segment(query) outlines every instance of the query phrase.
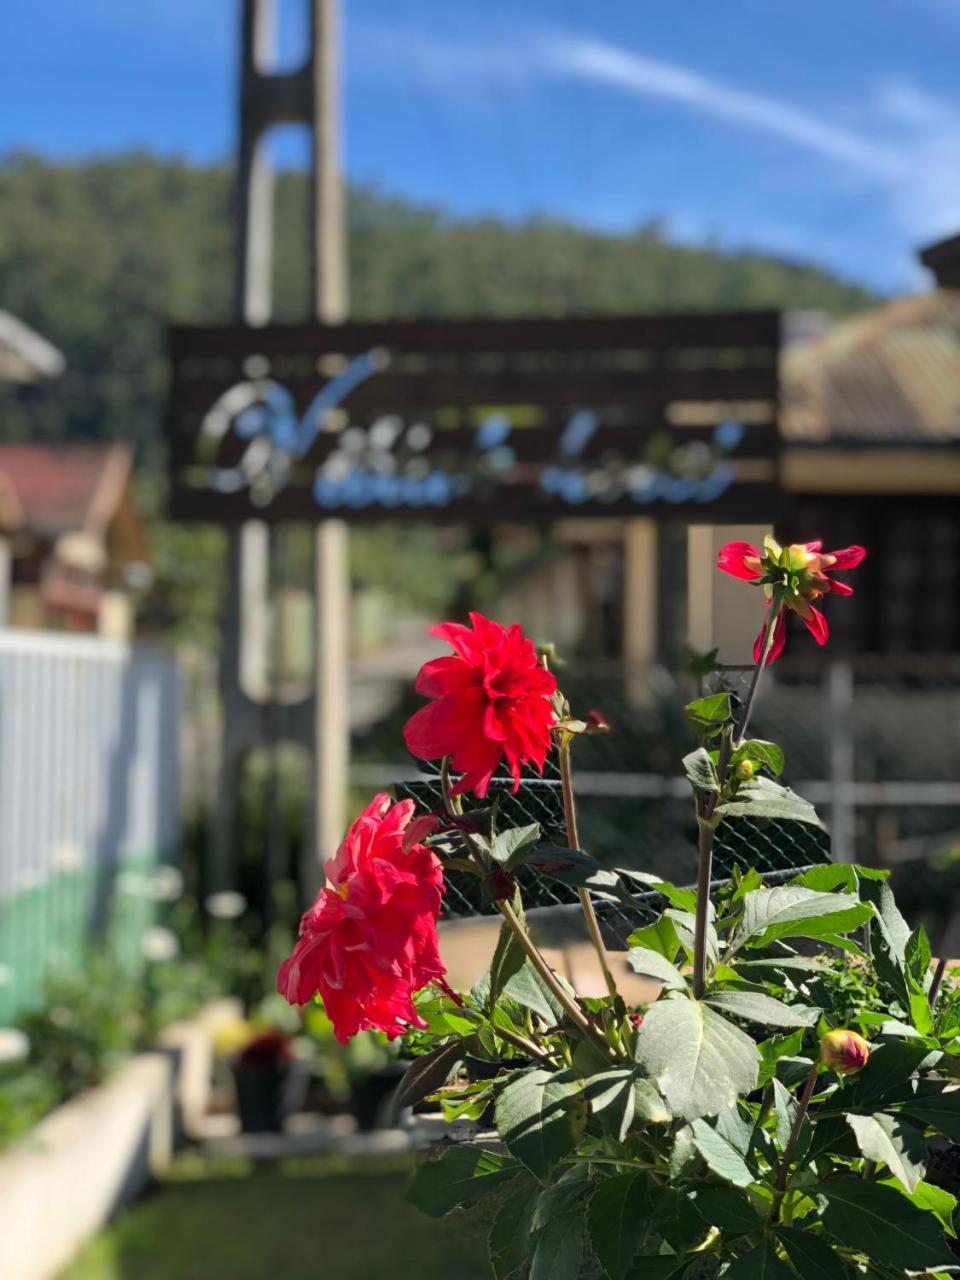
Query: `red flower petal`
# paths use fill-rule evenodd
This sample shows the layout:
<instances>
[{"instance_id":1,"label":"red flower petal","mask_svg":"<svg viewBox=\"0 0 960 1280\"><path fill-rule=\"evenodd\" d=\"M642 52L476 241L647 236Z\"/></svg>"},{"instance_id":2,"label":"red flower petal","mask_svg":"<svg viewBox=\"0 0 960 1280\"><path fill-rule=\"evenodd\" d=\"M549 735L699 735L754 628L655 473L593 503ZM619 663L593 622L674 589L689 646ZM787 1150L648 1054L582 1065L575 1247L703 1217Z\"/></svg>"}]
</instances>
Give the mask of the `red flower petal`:
<instances>
[{"instance_id":1,"label":"red flower petal","mask_svg":"<svg viewBox=\"0 0 960 1280\"><path fill-rule=\"evenodd\" d=\"M814 607L810 605L808 614L803 617L804 624L820 646L825 645L829 637L829 627L824 614Z\"/></svg>"},{"instance_id":2,"label":"red flower petal","mask_svg":"<svg viewBox=\"0 0 960 1280\"><path fill-rule=\"evenodd\" d=\"M761 575L759 563L761 558L759 550L754 545L744 542L731 542L724 545L718 553L717 567L730 575L743 580L757 580ZM747 565L747 558L758 563Z\"/></svg>"},{"instance_id":3,"label":"red flower petal","mask_svg":"<svg viewBox=\"0 0 960 1280\"><path fill-rule=\"evenodd\" d=\"M479 682L476 669L458 657L445 656L427 662L421 668L415 680L415 690L427 697L439 697L448 693L456 692L465 687Z\"/></svg>"},{"instance_id":4,"label":"red flower petal","mask_svg":"<svg viewBox=\"0 0 960 1280\"><path fill-rule=\"evenodd\" d=\"M834 562L830 567L830 571L844 569L851 569L856 567L863 561L867 554L866 549L858 545L854 545L827 553L833 557Z\"/></svg>"},{"instance_id":5,"label":"red flower petal","mask_svg":"<svg viewBox=\"0 0 960 1280\"><path fill-rule=\"evenodd\" d=\"M785 615L782 611L778 617L775 627L773 641L765 665L770 665L782 652L786 643L787 632ZM753 652L754 661L759 662L766 635L767 625L766 620L755 642Z\"/></svg>"},{"instance_id":6,"label":"red flower petal","mask_svg":"<svg viewBox=\"0 0 960 1280\"><path fill-rule=\"evenodd\" d=\"M854 595L854 590L847 584L839 580L829 579L829 589L831 593L846 597Z\"/></svg>"}]
</instances>

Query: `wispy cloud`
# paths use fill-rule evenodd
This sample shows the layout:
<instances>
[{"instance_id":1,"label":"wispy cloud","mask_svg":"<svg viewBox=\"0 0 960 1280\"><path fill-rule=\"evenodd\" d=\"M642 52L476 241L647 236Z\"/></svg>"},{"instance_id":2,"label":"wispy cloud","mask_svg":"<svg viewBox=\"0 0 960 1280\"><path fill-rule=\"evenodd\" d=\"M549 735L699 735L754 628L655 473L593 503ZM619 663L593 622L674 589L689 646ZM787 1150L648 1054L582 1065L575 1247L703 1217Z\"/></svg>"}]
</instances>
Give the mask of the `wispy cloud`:
<instances>
[{"instance_id":1,"label":"wispy cloud","mask_svg":"<svg viewBox=\"0 0 960 1280\"><path fill-rule=\"evenodd\" d=\"M556 37L541 41L536 58L542 69L622 90L634 96L672 101L758 131L776 135L781 139L880 178L893 179L904 175L901 158L885 147L824 122L813 115L769 96L741 89L667 61L645 57L605 42L576 37Z\"/></svg>"},{"instance_id":2,"label":"wispy cloud","mask_svg":"<svg viewBox=\"0 0 960 1280\"><path fill-rule=\"evenodd\" d=\"M639 100L659 100L754 133L776 137L793 151L804 151L835 167L841 176L857 178L867 200L872 197L911 241L952 231L960 220L960 108L936 98L909 79L887 79L859 103L859 128L845 127L816 112L776 96L746 88L671 61L653 57L581 33L528 27L493 36L488 29L478 29L475 39L452 40L407 29L370 29L363 41L366 66L364 73L391 79L403 74L439 93L474 94L477 101L496 101L505 89L517 95L556 81L594 85Z\"/></svg>"}]
</instances>

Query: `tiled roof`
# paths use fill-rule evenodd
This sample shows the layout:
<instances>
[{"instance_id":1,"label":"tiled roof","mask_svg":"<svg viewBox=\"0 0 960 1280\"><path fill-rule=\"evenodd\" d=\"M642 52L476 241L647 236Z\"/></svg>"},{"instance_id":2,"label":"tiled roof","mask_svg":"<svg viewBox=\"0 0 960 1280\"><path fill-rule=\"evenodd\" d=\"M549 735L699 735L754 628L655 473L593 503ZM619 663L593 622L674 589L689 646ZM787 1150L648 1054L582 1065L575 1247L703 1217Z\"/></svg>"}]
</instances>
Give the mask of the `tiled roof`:
<instances>
[{"instance_id":1,"label":"tiled roof","mask_svg":"<svg viewBox=\"0 0 960 1280\"><path fill-rule=\"evenodd\" d=\"M77 446L0 445L0 488L16 506L16 526L49 536L57 536L66 532L83 531L96 535L102 534L113 515L122 496L130 470L131 458L129 450L123 445Z\"/></svg>"},{"instance_id":2,"label":"tiled roof","mask_svg":"<svg viewBox=\"0 0 960 1280\"><path fill-rule=\"evenodd\" d=\"M782 434L788 442L938 443L960 441L960 291L941 291L903 299L837 323L822 337L786 348L782 361Z\"/></svg>"}]
</instances>

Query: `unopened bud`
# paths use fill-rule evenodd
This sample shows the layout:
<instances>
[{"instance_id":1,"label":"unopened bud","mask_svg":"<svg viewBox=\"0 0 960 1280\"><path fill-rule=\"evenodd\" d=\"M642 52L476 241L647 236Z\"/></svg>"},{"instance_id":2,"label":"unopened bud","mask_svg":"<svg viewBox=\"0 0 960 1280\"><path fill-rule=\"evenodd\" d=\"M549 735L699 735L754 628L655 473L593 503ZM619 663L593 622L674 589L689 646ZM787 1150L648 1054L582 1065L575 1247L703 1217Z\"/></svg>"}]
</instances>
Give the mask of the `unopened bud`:
<instances>
[{"instance_id":1,"label":"unopened bud","mask_svg":"<svg viewBox=\"0 0 960 1280\"><path fill-rule=\"evenodd\" d=\"M823 1064L837 1073L843 1075L852 1074L864 1068L869 1060L870 1046L864 1038L852 1030L838 1029L830 1032L821 1040L820 1055Z\"/></svg>"},{"instance_id":2,"label":"unopened bud","mask_svg":"<svg viewBox=\"0 0 960 1280\"><path fill-rule=\"evenodd\" d=\"M744 759L739 762L736 767L736 776L741 781L747 781L751 779L755 776L757 768L756 764L750 759Z\"/></svg>"},{"instance_id":3,"label":"unopened bud","mask_svg":"<svg viewBox=\"0 0 960 1280\"><path fill-rule=\"evenodd\" d=\"M598 710L592 709L587 712L586 717L587 732L608 732L611 727L605 716Z\"/></svg>"},{"instance_id":4,"label":"unopened bud","mask_svg":"<svg viewBox=\"0 0 960 1280\"><path fill-rule=\"evenodd\" d=\"M495 901L499 902L513 898L515 887L515 882L512 876L501 868L495 868L490 877L490 890Z\"/></svg>"}]
</instances>

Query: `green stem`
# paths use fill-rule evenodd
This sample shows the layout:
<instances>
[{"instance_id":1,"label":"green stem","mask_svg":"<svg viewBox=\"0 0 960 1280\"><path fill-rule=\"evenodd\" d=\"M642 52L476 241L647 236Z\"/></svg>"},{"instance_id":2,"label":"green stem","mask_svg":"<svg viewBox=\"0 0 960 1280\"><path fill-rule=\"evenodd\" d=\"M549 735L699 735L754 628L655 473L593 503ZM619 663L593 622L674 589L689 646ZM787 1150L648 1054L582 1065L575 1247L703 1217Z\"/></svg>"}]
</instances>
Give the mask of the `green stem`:
<instances>
[{"instance_id":1,"label":"green stem","mask_svg":"<svg viewBox=\"0 0 960 1280\"><path fill-rule=\"evenodd\" d=\"M541 1062L552 1067L557 1066L556 1061L551 1054L526 1037L494 1024L491 1024L494 1035L503 1040Z\"/></svg>"},{"instance_id":2,"label":"green stem","mask_svg":"<svg viewBox=\"0 0 960 1280\"><path fill-rule=\"evenodd\" d=\"M710 899L715 824L711 818L698 816L698 872L694 951L694 997L699 1000L703 998L706 988L706 970Z\"/></svg>"},{"instance_id":3,"label":"green stem","mask_svg":"<svg viewBox=\"0 0 960 1280\"><path fill-rule=\"evenodd\" d=\"M929 1004L931 1009L934 1008L946 970L947 962L946 956L939 958L937 965L931 984L928 995Z\"/></svg>"},{"instance_id":4,"label":"green stem","mask_svg":"<svg viewBox=\"0 0 960 1280\"><path fill-rule=\"evenodd\" d=\"M580 851L580 844L572 777L571 755L569 741L565 741L562 730L558 749L568 846L572 849ZM615 1002L619 995L615 980L610 969L596 913L587 888L580 887L579 897L589 936L598 958L609 995Z\"/></svg>"},{"instance_id":5,"label":"green stem","mask_svg":"<svg viewBox=\"0 0 960 1280\"><path fill-rule=\"evenodd\" d=\"M759 658L756 663L747 696L737 722L733 737L733 748L737 749L743 742L763 670L766 665L774 640L777 622L782 612L782 603L777 599L771 605L762 647ZM721 784L725 780L721 777Z\"/></svg>"},{"instance_id":6,"label":"green stem","mask_svg":"<svg viewBox=\"0 0 960 1280\"><path fill-rule=\"evenodd\" d=\"M800 1131L808 1110L816 1085L820 1064L813 1062L799 1100L798 1109L778 1172L775 1184L775 1191L771 1211L771 1219L774 1223L779 1220L782 1202L785 1194L790 1167L799 1137Z\"/></svg>"}]
</instances>

